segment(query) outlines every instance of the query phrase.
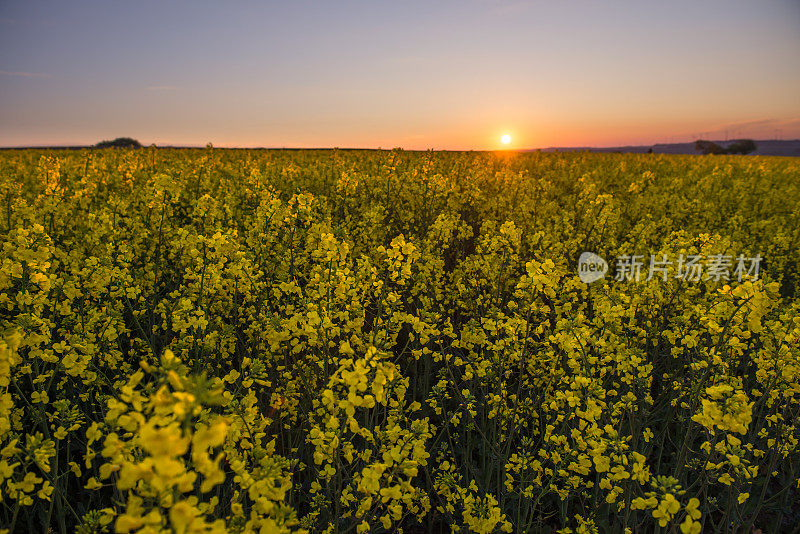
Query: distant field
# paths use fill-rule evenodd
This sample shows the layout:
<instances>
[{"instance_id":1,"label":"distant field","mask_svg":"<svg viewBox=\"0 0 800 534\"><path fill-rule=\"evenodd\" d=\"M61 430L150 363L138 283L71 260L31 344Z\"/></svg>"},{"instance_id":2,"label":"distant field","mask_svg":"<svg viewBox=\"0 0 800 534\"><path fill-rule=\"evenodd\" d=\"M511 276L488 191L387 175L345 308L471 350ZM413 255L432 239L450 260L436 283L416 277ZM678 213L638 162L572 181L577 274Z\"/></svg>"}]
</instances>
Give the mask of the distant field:
<instances>
[{"instance_id":1,"label":"distant field","mask_svg":"<svg viewBox=\"0 0 800 534\"><path fill-rule=\"evenodd\" d=\"M640 154L150 149L134 150L0 150L0 528L16 532L443 532L715 532L783 532L800 522L800 160L793 158ZM587 285L579 276L578 258L588 251L608 261L606 277Z\"/></svg>"},{"instance_id":2,"label":"distant field","mask_svg":"<svg viewBox=\"0 0 800 534\"><path fill-rule=\"evenodd\" d=\"M657 154L699 154L695 147L695 143L659 143L651 145L626 146L598 148L591 147L570 149L566 148L550 148L545 150L552 151L587 150L597 152L646 153L651 150ZM800 156L800 140L756 140L757 149L749 155L779 156L787 156L796 157ZM721 146L730 145L730 141L713 141Z\"/></svg>"},{"instance_id":3,"label":"distant field","mask_svg":"<svg viewBox=\"0 0 800 534\"><path fill-rule=\"evenodd\" d=\"M635 154L652 152L658 154L669 154L700 155L692 141L685 143L659 143L651 145L633 145L614 147L554 147L530 149L521 151L567 152L584 151L606 153L628 153ZM749 155L777 156L786 157L800 157L800 140L756 140L757 149ZM39 147L38 149L64 150L79 150L92 148L87 146L70 146ZM0 150L26 150L37 149L36 147L15 147L11 148L0 148ZM190 149L199 147L167 146L162 146L158 148L173 149ZM721 146L728 146L732 141L717 140L713 141ZM310 150L290 148L281 150ZM358 150L360 149L340 149L344 151ZM280 150L275 148L265 148L269 150ZM265 150L260 148L252 150Z\"/></svg>"}]
</instances>

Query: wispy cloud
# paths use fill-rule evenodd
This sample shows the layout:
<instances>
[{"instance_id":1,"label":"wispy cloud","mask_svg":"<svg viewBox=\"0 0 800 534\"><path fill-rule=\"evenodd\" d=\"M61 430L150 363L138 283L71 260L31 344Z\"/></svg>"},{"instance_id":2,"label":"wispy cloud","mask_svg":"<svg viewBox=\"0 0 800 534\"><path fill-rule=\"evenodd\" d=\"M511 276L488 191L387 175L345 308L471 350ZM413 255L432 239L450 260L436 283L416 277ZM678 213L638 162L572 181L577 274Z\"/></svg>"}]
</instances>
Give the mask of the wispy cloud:
<instances>
[{"instance_id":1,"label":"wispy cloud","mask_svg":"<svg viewBox=\"0 0 800 534\"><path fill-rule=\"evenodd\" d=\"M793 118L779 119L767 119L748 121L730 123L719 126L715 131L716 135L724 134L726 138L745 137L750 137L775 138L796 137L800 131L800 119Z\"/></svg>"},{"instance_id":2,"label":"wispy cloud","mask_svg":"<svg viewBox=\"0 0 800 534\"><path fill-rule=\"evenodd\" d=\"M737 122L720 125L718 129L732 128L736 129L766 127L767 128L794 127L800 125L800 118L796 118L776 119L772 118L770 119L766 119L741 122Z\"/></svg>"},{"instance_id":3,"label":"wispy cloud","mask_svg":"<svg viewBox=\"0 0 800 534\"><path fill-rule=\"evenodd\" d=\"M0 70L0 75L20 77L43 78L48 78L52 75L45 73L38 73L22 71L12 71Z\"/></svg>"},{"instance_id":4,"label":"wispy cloud","mask_svg":"<svg viewBox=\"0 0 800 534\"><path fill-rule=\"evenodd\" d=\"M782 119L768 118L764 119L745 121L724 123L711 126L706 130L689 133L673 138L689 139L696 139L700 138L717 140L726 139L731 139L747 137L763 139L776 139L797 138L800 134L800 118L788 118Z\"/></svg>"},{"instance_id":5,"label":"wispy cloud","mask_svg":"<svg viewBox=\"0 0 800 534\"><path fill-rule=\"evenodd\" d=\"M177 90L180 88L178 86L168 85L155 85L153 86L149 86L145 89L148 91L172 91Z\"/></svg>"}]
</instances>

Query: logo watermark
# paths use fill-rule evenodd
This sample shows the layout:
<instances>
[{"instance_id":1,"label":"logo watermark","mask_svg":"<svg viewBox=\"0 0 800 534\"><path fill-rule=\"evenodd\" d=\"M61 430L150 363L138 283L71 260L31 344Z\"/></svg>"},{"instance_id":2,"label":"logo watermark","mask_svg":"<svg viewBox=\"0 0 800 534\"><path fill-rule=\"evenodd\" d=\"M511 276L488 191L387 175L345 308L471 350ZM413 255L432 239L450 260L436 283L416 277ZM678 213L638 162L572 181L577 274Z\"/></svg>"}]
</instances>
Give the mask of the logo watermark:
<instances>
[{"instance_id":1,"label":"logo watermark","mask_svg":"<svg viewBox=\"0 0 800 534\"><path fill-rule=\"evenodd\" d=\"M603 278L608 270L608 264L602 257L590 252L583 252L579 258L578 269L578 273L581 281L588 284Z\"/></svg>"},{"instance_id":2,"label":"logo watermark","mask_svg":"<svg viewBox=\"0 0 800 534\"><path fill-rule=\"evenodd\" d=\"M709 256L680 254L676 257L670 257L666 254L650 255L649 262L645 262L645 255L622 255L616 257L614 281L639 281L643 279L648 281L654 278L661 278L663 282L671 278L693 282L706 281L729 281L758 280L762 258L758 253L755 257L746 257L741 254L736 257L732 255L714 254ZM600 256L591 252L582 252L578 262L578 274L581 281L588 284L604 278L608 270L608 263Z\"/></svg>"}]
</instances>

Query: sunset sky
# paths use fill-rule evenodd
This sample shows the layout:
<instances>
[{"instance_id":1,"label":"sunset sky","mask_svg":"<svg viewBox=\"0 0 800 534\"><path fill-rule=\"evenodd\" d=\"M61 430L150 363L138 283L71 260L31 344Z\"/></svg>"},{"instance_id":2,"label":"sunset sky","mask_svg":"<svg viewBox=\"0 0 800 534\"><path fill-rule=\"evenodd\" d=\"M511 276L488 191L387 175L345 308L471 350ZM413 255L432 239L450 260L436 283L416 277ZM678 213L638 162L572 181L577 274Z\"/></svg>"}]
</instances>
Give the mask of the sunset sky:
<instances>
[{"instance_id":1,"label":"sunset sky","mask_svg":"<svg viewBox=\"0 0 800 534\"><path fill-rule=\"evenodd\" d=\"M130 1L63 2L0 1L0 146L87 144L120 136L132 136L146 144L288 147L401 147L409 149L496 149L503 134L511 135L511 149L562 146L602 146L741 137L800 139L800 1L580 1L326 2L318 1L246 2Z\"/></svg>"}]
</instances>

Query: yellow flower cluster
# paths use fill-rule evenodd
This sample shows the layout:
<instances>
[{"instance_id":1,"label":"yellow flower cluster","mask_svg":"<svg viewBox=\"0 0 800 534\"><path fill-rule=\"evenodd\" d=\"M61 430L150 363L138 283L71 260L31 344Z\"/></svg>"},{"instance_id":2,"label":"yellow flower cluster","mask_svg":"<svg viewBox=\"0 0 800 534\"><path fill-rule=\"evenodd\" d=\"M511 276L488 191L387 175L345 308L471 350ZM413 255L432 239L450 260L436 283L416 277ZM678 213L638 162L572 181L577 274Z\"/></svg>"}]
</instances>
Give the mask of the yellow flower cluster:
<instances>
[{"instance_id":1,"label":"yellow flower cluster","mask_svg":"<svg viewBox=\"0 0 800 534\"><path fill-rule=\"evenodd\" d=\"M752 418L752 411L753 403L749 402L746 394L741 391L735 391L731 385L724 384L706 388L706 397L701 400L702 410L699 414L693 416L692 420L696 421L713 433L715 429L746 434Z\"/></svg>"},{"instance_id":2,"label":"yellow flower cluster","mask_svg":"<svg viewBox=\"0 0 800 534\"><path fill-rule=\"evenodd\" d=\"M314 405L314 412L309 419L312 424L307 439L314 447L313 460L318 473L310 491L317 496L314 510L304 521L305 526L322 529L322 525L336 521L337 516L357 520L359 531L369 530L371 524L378 522L386 529L390 529L408 514L423 519L430 508L429 499L414 483L427 463L429 455L426 447L431 431L427 418L416 418L421 406L418 402L407 403L406 398L408 380L402 378L395 365L385 361L375 347L369 347L361 358L342 357L338 368Z\"/></svg>"}]
</instances>

